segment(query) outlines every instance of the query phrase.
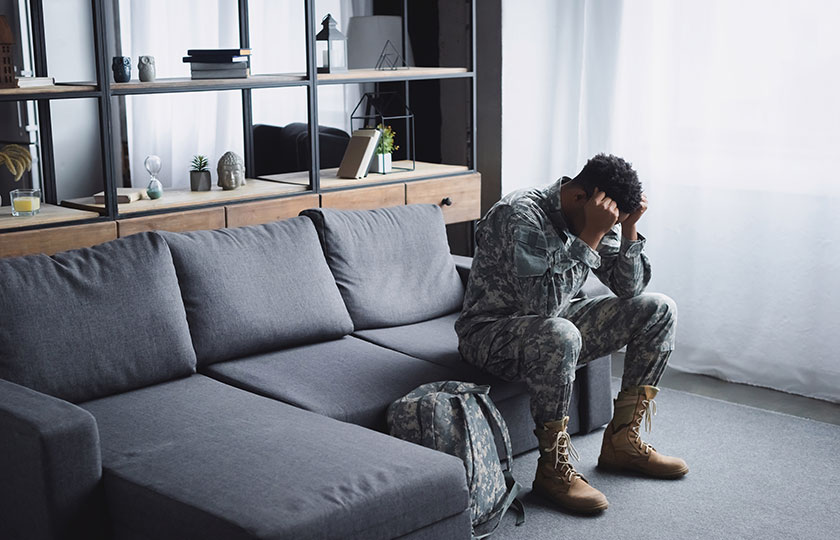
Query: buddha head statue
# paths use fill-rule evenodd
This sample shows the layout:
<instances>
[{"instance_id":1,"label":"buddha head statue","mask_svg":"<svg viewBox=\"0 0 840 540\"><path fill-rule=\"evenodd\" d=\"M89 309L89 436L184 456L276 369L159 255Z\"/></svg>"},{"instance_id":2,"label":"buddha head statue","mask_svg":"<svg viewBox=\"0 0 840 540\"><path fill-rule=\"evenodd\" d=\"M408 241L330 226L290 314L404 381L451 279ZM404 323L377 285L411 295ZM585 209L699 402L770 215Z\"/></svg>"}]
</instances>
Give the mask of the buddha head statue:
<instances>
[{"instance_id":1,"label":"buddha head statue","mask_svg":"<svg viewBox=\"0 0 840 540\"><path fill-rule=\"evenodd\" d=\"M246 184L245 173L244 160L234 152L227 151L220 159L217 166L218 185L225 190L232 190Z\"/></svg>"}]
</instances>

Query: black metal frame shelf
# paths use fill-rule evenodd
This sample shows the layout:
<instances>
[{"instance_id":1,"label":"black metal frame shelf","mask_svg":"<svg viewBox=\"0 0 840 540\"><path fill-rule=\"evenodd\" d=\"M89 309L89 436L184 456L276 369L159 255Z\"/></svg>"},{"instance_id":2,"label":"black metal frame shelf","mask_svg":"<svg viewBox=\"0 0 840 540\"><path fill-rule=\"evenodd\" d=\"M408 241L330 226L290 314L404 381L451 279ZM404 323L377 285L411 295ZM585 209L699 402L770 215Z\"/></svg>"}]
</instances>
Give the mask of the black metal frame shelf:
<instances>
[{"instance_id":1,"label":"black metal frame shelf","mask_svg":"<svg viewBox=\"0 0 840 540\"><path fill-rule=\"evenodd\" d=\"M48 87L35 87L27 89L0 89L0 101L37 101L41 133L42 190L46 204L57 205L56 182L49 101L53 100L91 98L98 101L103 183L105 202L101 217L71 221L34 224L22 221L20 227L0 229L0 233L106 221L227 205L236 203L277 199L308 193L317 193L354 189L354 186L328 187L322 190L318 137L309 137L311 162L308 174L308 190L291 193L282 193L232 201L215 201L204 204L139 212L121 213L116 201L117 186L123 181L113 143L112 117L114 113L111 97L171 93L218 91L240 91L242 97L243 127L246 171L253 171L254 157L252 91L273 88L304 87L307 93L307 121L311 132L318 130L318 86L375 83L404 83L405 103L410 106L409 85L411 81L451 79L467 79L470 85L472 113L468 132L472 140L467 167L452 175L475 172L475 30L475 0L470 1L471 17L468 30L471 42L469 66L460 68L410 68L377 71L373 69L353 70L338 74L317 74L316 63L315 31L319 21L315 16L315 0L300 0L304 4L306 73L258 74L242 79L193 80L188 78L162 79L149 83L134 81L123 83L111 83L108 43L109 24L106 19L106 0L90 0L92 15L97 80L93 82L64 82ZM29 0L36 76L48 76L44 19L43 0ZM248 0L238 0L240 48L250 48ZM384 185L438 178L440 174L403 179L386 179L372 183L365 183L355 187ZM408 33L408 0L402 0L404 51Z\"/></svg>"}]
</instances>

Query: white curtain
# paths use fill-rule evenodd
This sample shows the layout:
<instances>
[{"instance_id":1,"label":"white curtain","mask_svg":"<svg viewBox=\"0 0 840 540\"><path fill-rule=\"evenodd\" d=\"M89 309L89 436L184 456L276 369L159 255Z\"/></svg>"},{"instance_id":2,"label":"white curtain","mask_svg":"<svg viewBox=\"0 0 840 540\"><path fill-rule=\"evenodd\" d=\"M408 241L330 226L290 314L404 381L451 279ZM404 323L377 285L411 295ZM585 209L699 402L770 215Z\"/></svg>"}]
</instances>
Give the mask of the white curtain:
<instances>
[{"instance_id":1,"label":"white curtain","mask_svg":"<svg viewBox=\"0 0 840 540\"><path fill-rule=\"evenodd\" d=\"M145 186L149 180L143 164L146 155L154 154L161 157L163 165L159 178L165 187L185 188L189 186L189 165L193 155L200 154L208 156L212 170L225 151L244 152L241 91L222 91L126 96L127 133L132 185ZM187 50L197 48L237 48L239 44L237 0L119 0L122 55L132 57L132 78L137 78L137 61L140 55L155 56L157 78L190 76L189 65L181 61ZM252 73L305 73L305 35L304 2L298 1L249 0L249 15L252 55ZM290 122L307 122L307 99L305 87L293 87L252 91L253 122L282 126ZM358 99L359 91L356 85L338 85L334 87L323 87L319 93L319 124L347 129L349 113ZM350 16L368 14L373 0L319 0L316 4L316 22L329 11L338 22L340 30L346 28Z\"/></svg>"},{"instance_id":2,"label":"white curtain","mask_svg":"<svg viewBox=\"0 0 840 540\"><path fill-rule=\"evenodd\" d=\"M602 150L624 156L636 166L649 197L650 209L639 225L647 237L654 270L650 289L669 293L680 306L678 346L670 365L684 370L840 402L840 188L833 165L840 138L840 76L836 68L840 55L840 37L834 23L840 19L840 4L830 0L738 0L682 0L578 1L544 5L559 28L571 28L566 44L548 44L547 72L562 75L532 109L547 107L552 113L532 128L546 134L536 155L554 155L522 176L508 149L517 147L503 140L503 190L547 182L563 174L574 174L590 156ZM517 117L518 105L507 97L504 102L503 130ZM503 43L503 84L507 86L511 64L518 61ZM503 37L516 28L504 28L514 15L503 15Z\"/></svg>"}]
</instances>

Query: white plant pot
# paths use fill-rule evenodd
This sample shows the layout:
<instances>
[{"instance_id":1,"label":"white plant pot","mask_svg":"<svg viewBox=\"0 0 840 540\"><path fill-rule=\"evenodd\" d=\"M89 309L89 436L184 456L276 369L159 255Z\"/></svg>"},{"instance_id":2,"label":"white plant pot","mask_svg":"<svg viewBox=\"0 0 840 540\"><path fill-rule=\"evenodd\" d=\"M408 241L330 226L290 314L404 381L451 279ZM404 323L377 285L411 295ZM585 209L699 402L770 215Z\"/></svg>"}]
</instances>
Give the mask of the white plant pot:
<instances>
[{"instance_id":1,"label":"white plant pot","mask_svg":"<svg viewBox=\"0 0 840 540\"><path fill-rule=\"evenodd\" d=\"M392 171L392 157L390 153L386 154L375 154L370 167L370 172L377 173L387 173Z\"/></svg>"}]
</instances>

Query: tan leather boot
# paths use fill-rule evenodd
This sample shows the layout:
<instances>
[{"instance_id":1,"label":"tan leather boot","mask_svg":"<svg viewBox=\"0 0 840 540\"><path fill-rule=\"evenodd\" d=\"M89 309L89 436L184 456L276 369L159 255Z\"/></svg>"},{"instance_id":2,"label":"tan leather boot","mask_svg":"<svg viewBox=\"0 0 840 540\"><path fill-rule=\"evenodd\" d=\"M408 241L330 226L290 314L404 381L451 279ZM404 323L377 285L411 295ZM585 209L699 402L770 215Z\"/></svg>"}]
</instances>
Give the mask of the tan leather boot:
<instances>
[{"instance_id":1,"label":"tan leather boot","mask_svg":"<svg viewBox=\"0 0 840 540\"><path fill-rule=\"evenodd\" d=\"M607 469L636 471L656 478L678 478L688 473L688 467L685 461L679 458L666 456L657 452L651 445L642 441L639 431L644 417L647 433L651 430L652 418L656 413L656 405L654 399L659 390L653 386L641 386L621 391L615 401L614 416L604 433L598 466Z\"/></svg>"},{"instance_id":2,"label":"tan leather boot","mask_svg":"<svg viewBox=\"0 0 840 540\"><path fill-rule=\"evenodd\" d=\"M568 415L563 420L545 423L544 428L533 431L538 436L540 456L533 486L533 491L547 498L565 509L581 513L594 513L608 508L608 501L602 493L589 485L588 481L576 471L569 461L570 455L579 461L577 452L572 445L566 429L569 419Z\"/></svg>"}]
</instances>

